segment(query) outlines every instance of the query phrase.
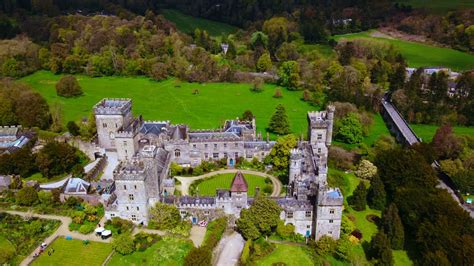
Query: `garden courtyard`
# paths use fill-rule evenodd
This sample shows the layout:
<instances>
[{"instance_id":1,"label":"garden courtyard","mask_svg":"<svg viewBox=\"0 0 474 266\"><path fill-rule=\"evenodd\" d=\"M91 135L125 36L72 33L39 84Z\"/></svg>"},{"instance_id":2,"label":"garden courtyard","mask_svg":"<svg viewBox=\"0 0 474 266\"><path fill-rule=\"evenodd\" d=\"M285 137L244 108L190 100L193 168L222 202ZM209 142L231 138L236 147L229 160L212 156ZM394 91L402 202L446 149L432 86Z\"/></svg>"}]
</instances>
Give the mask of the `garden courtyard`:
<instances>
[{"instance_id":1,"label":"garden courtyard","mask_svg":"<svg viewBox=\"0 0 474 266\"><path fill-rule=\"evenodd\" d=\"M209 177L205 179L195 181L191 186L191 194L198 194L204 196L216 196L216 189L229 189L233 179L236 173L226 173L224 174L219 174ZM248 185L248 196L255 196L255 188L259 187L261 191L264 190L268 190L264 192L272 193L272 184L271 179L260 176L249 174L244 174L245 179ZM264 187L268 187L267 189Z\"/></svg>"},{"instance_id":2,"label":"garden courtyard","mask_svg":"<svg viewBox=\"0 0 474 266\"><path fill-rule=\"evenodd\" d=\"M107 257L112 251L112 247L110 244L97 242L88 242L87 244L79 240L68 240L62 237L56 239L37 259L33 261L32 265L61 265L80 266L85 265L89 266L100 265L105 261ZM54 251L49 257L48 252L54 250Z\"/></svg>"}]
</instances>

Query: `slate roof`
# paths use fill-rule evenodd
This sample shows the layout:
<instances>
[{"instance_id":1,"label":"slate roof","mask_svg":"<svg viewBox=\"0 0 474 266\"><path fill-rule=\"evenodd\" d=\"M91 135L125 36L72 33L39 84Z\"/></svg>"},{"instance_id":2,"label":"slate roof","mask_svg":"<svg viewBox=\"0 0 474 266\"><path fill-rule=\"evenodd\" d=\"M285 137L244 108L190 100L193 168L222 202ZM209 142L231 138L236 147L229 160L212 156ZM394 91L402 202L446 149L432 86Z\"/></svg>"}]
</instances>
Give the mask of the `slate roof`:
<instances>
[{"instance_id":1,"label":"slate roof","mask_svg":"<svg viewBox=\"0 0 474 266\"><path fill-rule=\"evenodd\" d=\"M239 170L235 175L232 181L230 191L233 192L247 192L248 190L248 185L243 175Z\"/></svg>"},{"instance_id":2,"label":"slate roof","mask_svg":"<svg viewBox=\"0 0 474 266\"><path fill-rule=\"evenodd\" d=\"M145 134L150 134L157 135L157 136L161 133L166 129L167 125L166 123L156 122L144 122L140 130L140 133Z\"/></svg>"}]
</instances>

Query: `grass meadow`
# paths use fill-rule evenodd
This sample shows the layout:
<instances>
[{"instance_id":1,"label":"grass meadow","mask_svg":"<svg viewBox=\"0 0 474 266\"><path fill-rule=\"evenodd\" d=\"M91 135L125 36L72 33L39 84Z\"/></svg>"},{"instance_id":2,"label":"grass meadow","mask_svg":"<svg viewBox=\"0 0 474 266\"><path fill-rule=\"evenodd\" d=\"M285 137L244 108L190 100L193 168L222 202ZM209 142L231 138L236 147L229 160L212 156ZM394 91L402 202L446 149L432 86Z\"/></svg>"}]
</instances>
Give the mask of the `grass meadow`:
<instances>
[{"instance_id":1,"label":"grass meadow","mask_svg":"<svg viewBox=\"0 0 474 266\"><path fill-rule=\"evenodd\" d=\"M86 246L81 240L67 240L64 238L58 238L36 259L35 259L31 265L46 265L48 266L53 265L84 266L82 265L93 266L95 265L100 266L104 262L107 257L112 251L112 245L110 244L98 242L90 242ZM54 248L54 253L50 256L48 256L48 251Z\"/></svg>"},{"instance_id":2,"label":"grass meadow","mask_svg":"<svg viewBox=\"0 0 474 266\"><path fill-rule=\"evenodd\" d=\"M291 266L310 265L314 264L308 247L302 246L298 246L279 244L275 244L275 249L274 251L257 262L256 265L262 266L283 265Z\"/></svg>"},{"instance_id":3,"label":"grass meadow","mask_svg":"<svg viewBox=\"0 0 474 266\"><path fill-rule=\"evenodd\" d=\"M436 131L439 127L438 125L416 124L410 124L411 128L414 130L417 135L417 136L421 138L423 142L431 142L432 139ZM453 128L453 132L457 135L467 135L474 136L474 127L468 127L454 126Z\"/></svg>"},{"instance_id":4,"label":"grass meadow","mask_svg":"<svg viewBox=\"0 0 474 266\"><path fill-rule=\"evenodd\" d=\"M131 98L133 102L133 113L137 115L142 114L145 120L169 120L174 124L186 123L193 129L202 129L221 128L225 120L240 117L245 110L250 109L256 117L257 129L265 137L266 129L277 104L285 105L292 132L298 135L307 133L307 112L318 109L317 108L301 100L302 92L282 89L283 98L273 98L276 85L266 84L262 93L255 93L250 91L251 84L237 83L193 83L181 82L178 88L174 79L157 82L144 77L102 77L94 78L78 75L78 81L85 95L75 98L64 98L56 95L55 85L62 75L56 75L46 71L39 71L29 76L25 77L19 81L29 84L45 98L50 106L57 104L61 106L64 124L70 121L79 121L84 117L89 117L95 104L104 98ZM200 90L198 95L192 94L195 89Z\"/></svg>"},{"instance_id":5,"label":"grass meadow","mask_svg":"<svg viewBox=\"0 0 474 266\"><path fill-rule=\"evenodd\" d=\"M220 174L206 179L198 184L197 188L199 192L199 195L206 196L214 196L216 192L216 189L230 189L231 184L232 180L235 175L233 172L228 174ZM244 174L246 180L248 185L248 196L255 196L255 187L259 187L260 189L264 188L266 184L265 181L265 177L257 176L256 175Z\"/></svg>"},{"instance_id":6,"label":"grass meadow","mask_svg":"<svg viewBox=\"0 0 474 266\"><path fill-rule=\"evenodd\" d=\"M341 35L335 35L335 40L349 39L347 40L364 38L367 39L376 40L389 43L398 48L410 67L437 66L445 66L457 71L468 70L474 68L474 55L448 48L437 47L419 43L390 38L376 37L371 36L371 31L358 33Z\"/></svg>"},{"instance_id":7,"label":"grass meadow","mask_svg":"<svg viewBox=\"0 0 474 266\"><path fill-rule=\"evenodd\" d=\"M153 265L183 265L184 261L184 258L193 246L192 241L177 238L166 237L151 246L144 251L137 251L129 255L123 255L115 253L110 260L107 265L114 266L130 266Z\"/></svg>"},{"instance_id":8,"label":"grass meadow","mask_svg":"<svg viewBox=\"0 0 474 266\"><path fill-rule=\"evenodd\" d=\"M207 31L211 36L215 37L219 37L223 35L227 35L236 32L238 28L228 24L224 23L201 18L190 16L176 10L168 9L164 9L161 13L166 19L171 21L176 24L176 27L181 31L188 34L193 33L196 28Z\"/></svg>"}]
</instances>

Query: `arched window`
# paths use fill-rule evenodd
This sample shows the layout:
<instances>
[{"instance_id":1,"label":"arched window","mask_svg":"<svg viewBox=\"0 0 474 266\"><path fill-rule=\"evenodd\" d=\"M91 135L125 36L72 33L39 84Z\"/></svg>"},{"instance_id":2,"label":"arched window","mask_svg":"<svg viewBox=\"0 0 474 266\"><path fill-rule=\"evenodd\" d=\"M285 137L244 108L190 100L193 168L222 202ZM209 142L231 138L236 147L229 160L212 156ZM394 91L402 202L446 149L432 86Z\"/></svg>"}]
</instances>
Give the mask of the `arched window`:
<instances>
[{"instance_id":1,"label":"arched window","mask_svg":"<svg viewBox=\"0 0 474 266\"><path fill-rule=\"evenodd\" d=\"M180 151L181 150L177 149L175 151L175 156L176 158L180 157Z\"/></svg>"}]
</instances>

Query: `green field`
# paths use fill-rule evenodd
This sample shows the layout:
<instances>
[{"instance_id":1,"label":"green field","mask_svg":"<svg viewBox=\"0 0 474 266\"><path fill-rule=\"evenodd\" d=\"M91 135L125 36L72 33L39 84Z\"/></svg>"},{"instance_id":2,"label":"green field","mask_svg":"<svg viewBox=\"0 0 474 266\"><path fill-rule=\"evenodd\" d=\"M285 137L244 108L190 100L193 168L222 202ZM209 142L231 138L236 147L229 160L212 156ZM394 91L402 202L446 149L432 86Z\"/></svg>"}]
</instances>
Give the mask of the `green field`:
<instances>
[{"instance_id":1,"label":"green field","mask_svg":"<svg viewBox=\"0 0 474 266\"><path fill-rule=\"evenodd\" d=\"M176 10L165 9L161 12L165 18L175 23L177 28L181 31L185 33L193 33L196 28L203 29L207 31L211 36L217 37L230 34L236 32L238 28L228 24L224 23L196 17L190 16L182 13Z\"/></svg>"},{"instance_id":2,"label":"green field","mask_svg":"<svg viewBox=\"0 0 474 266\"><path fill-rule=\"evenodd\" d=\"M432 138L436 132L436 130L440 127L436 125L416 124L411 124L410 127L414 130L417 135L417 136L421 138L423 142L431 142ZM454 129L453 130L456 135L467 135L474 136L474 127L464 127L456 126L452 128Z\"/></svg>"},{"instance_id":3,"label":"green field","mask_svg":"<svg viewBox=\"0 0 474 266\"><path fill-rule=\"evenodd\" d=\"M447 11L460 9L467 8L474 8L474 1L470 0L398 0L397 2L402 3L400 4L410 5L415 8L421 8L430 10L436 13L446 13Z\"/></svg>"},{"instance_id":4,"label":"green field","mask_svg":"<svg viewBox=\"0 0 474 266\"><path fill-rule=\"evenodd\" d=\"M103 98L132 98L134 115L142 114L145 120L169 120L173 123L186 123L193 129L201 129L220 128L226 119L233 119L241 116L245 110L250 109L256 117L257 131L261 131L264 137L271 116L279 102L286 107L292 132L299 135L307 133L307 112L316 108L301 100L302 92L282 89L283 97L278 99L273 97L275 89L275 85L265 85L262 93L254 93L250 91L251 85L239 83L206 83L202 84L182 82L180 87L176 87L174 79L156 82L144 77L107 77L93 78L85 76L76 76L84 92L83 96L76 98L63 98L56 95L55 85L61 76L45 71L40 71L19 80L31 85L34 89L43 95L50 105L58 103L62 106L63 116L63 121L80 121L82 117L87 117L91 114L93 106ZM198 95L193 94L194 89L200 90Z\"/></svg>"},{"instance_id":5,"label":"green field","mask_svg":"<svg viewBox=\"0 0 474 266\"><path fill-rule=\"evenodd\" d=\"M447 48L436 47L424 44L396 39L383 38L379 37L372 37L371 35L372 31L358 33L341 35L335 35L335 40L348 39L359 39L363 38L367 39L383 41L391 44L398 48L410 67L435 66L443 66L448 67L454 70L468 70L474 68L474 55Z\"/></svg>"},{"instance_id":6,"label":"green field","mask_svg":"<svg viewBox=\"0 0 474 266\"><path fill-rule=\"evenodd\" d=\"M231 185L232 180L235 174L232 173L228 174L220 174L209 178L201 182L197 187L198 191L199 191L199 195L208 196L214 196L216 193L216 189L229 189ZM255 192L255 187L259 187L261 190L266 185L264 177L247 174L244 175L248 185L248 196L254 196Z\"/></svg>"},{"instance_id":7,"label":"green field","mask_svg":"<svg viewBox=\"0 0 474 266\"><path fill-rule=\"evenodd\" d=\"M274 251L257 262L256 261L256 265L266 266L277 265L297 266L304 265L313 265L313 261L311 257L310 252L307 247L301 246L294 246L290 245L276 244L276 247Z\"/></svg>"},{"instance_id":8,"label":"green field","mask_svg":"<svg viewBox=\"0 0 474 266\"><path fill-rule=\"evenodd\" d=\"M175 238L168 238L166 237L154 244L143 252L138 251L126 256L116 253L113 256L107 265L113 266L120 265L128 266L151 265L183 265L184 258L193 246L192 241Z\"/></svg>"},{"instance_id":9,"label":"green field","mask_svg":"<svg viewBox=\"0 0 474 266\"><path fill-rule=\"evenodd\" d=\"M90 242L86 246L81 240L67 240L64 238L58 238L30 265L45 265L49 266L54 265L82 266L86 265L88 266L101 265L112 251L112 247L110 244L98 242ZM50 256L48 256L48 251L54 248L54 253Z\"/></svg>"}]
</instances>

